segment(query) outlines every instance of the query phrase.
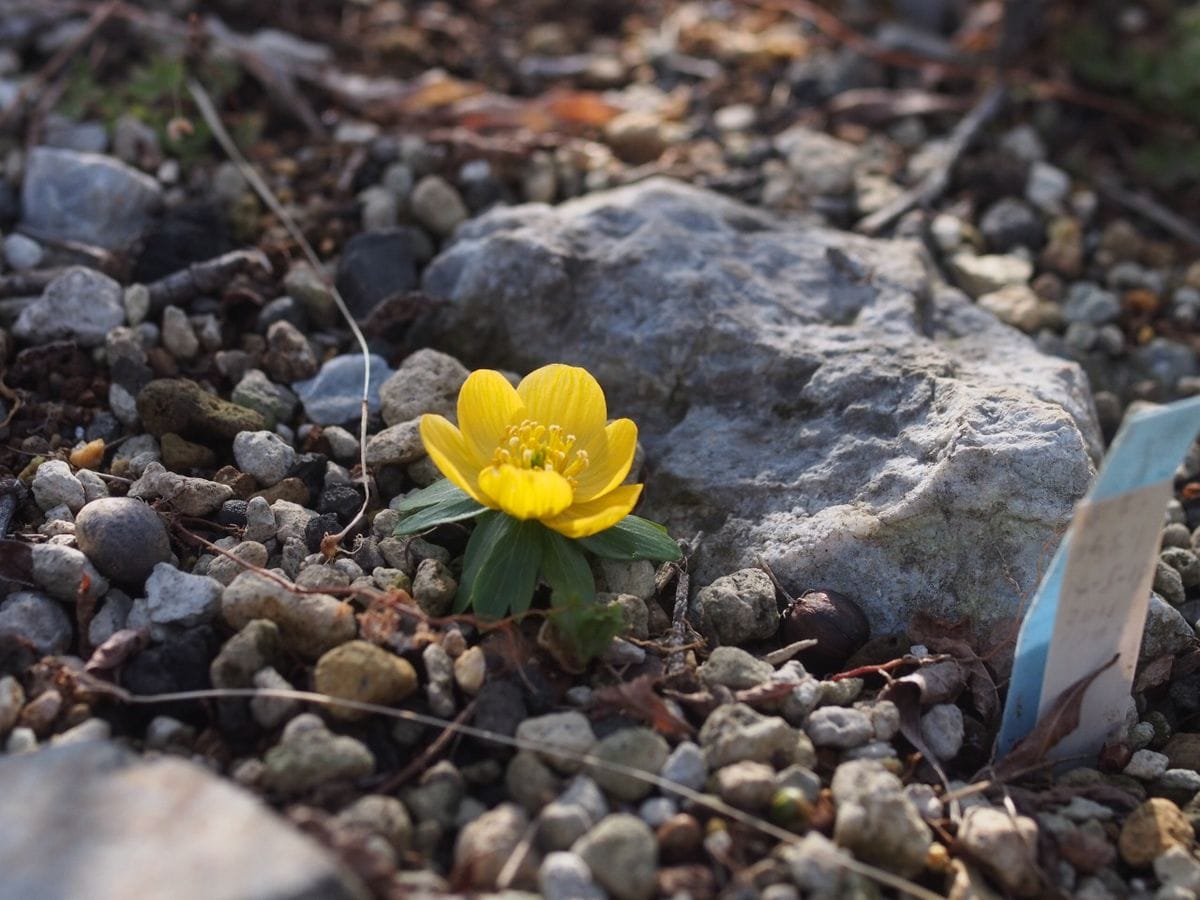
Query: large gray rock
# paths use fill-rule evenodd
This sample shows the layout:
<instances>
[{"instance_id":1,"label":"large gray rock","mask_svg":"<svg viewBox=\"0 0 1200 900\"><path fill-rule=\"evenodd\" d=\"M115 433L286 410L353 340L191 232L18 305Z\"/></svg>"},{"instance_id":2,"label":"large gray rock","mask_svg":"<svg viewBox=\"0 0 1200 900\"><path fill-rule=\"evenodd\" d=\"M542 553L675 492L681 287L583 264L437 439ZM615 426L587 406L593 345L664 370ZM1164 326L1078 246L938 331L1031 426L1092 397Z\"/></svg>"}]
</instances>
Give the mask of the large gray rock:
<instances>
[{"instance_id":1,"label":"large gray rock","mask_svg":"<svg viewBox=\"0 0 1200 900\"><path fill-rule=\"evenodd\" d=\"M73 266L49 283L40 298L21 311L12 331L22 342L41 343L59 339L70 339L85 347L103 345L108 333L125 322L122 287L115 281L102 273L80 266Z\"/></svg>"},{"instance_id":2,"label":"large gray rock","mask_svg":"<svg viewBox=\"0 0 1200 900\"><path fill-rule=\"evenodd\" d=\"M254 797L195 764L169 756L145 763L114 744L92 742L0 758L0 899L49 900L86 895L94 900L122 900L129 897L171 897L175 900L246 900L269 897L275 900L366 897L366 891L338 866L325 850L289 826Z\"/></svg>"},{"instance_id":3,"label":"large gray rock","mask_svg":"<svg viewBox=\"0 0 1200 900\"><path fill-rule=\"evenodd\" d=\"M161 189L154 179L110 157L55 148L39 147L30 152L26 164L22 196L23 224L38 236L70 240L118 251L140 237L161 201Z\"/></svg>"},{"instance_id":4,"label":"large gray rock","mask_svg":"<svg viewBox=\"0 0 1200 900\"><path fill-rule=\"evenodd\" d=\"M1027 338L976 308L961 293L933 282L918 246L786 223L702 189L656 179L551 207L536 204L496 210L460 227L453 245L428 268L423 289L450 301L429 325L431 341L472 364L526 370L554 360L587 366L607 389L610 413L636 419L650 468L642 514L664 521L679 536L705 532L696 579L701 583L764 559L793 593L813 586L837 589L861 602L877 633L901 629L919 609L988 626L1011 615L1034 587L1046 546L1054 544L1092 477L1101 446L1086 379L1074 364L1040 354Z\"/></svg>"}]
</instances>

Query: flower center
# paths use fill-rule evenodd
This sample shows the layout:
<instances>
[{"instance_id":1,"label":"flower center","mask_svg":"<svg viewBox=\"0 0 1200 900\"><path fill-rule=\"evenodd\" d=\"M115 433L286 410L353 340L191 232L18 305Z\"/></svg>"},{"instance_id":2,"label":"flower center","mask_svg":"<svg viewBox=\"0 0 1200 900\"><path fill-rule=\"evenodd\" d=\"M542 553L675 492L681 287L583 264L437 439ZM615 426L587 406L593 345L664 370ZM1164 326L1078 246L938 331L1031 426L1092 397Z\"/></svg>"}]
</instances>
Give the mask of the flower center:
<instances>
[{"instance_id":1,"label":"flower center","mask_svg":"<svg viewBox=\"0 0 1200 900\"><path fill-rule=\"evenodd\" d=\"M554 471L565 477L574 488L576 482L575 477L588 466L588 456L585 450L573 450L576 439L575 435L565 433L559 425L546 426L532 420L525 420L519 424L508 426L504 437L493 458L493 465L511 465L518 468Z\"/></svg>"}]
</instances>

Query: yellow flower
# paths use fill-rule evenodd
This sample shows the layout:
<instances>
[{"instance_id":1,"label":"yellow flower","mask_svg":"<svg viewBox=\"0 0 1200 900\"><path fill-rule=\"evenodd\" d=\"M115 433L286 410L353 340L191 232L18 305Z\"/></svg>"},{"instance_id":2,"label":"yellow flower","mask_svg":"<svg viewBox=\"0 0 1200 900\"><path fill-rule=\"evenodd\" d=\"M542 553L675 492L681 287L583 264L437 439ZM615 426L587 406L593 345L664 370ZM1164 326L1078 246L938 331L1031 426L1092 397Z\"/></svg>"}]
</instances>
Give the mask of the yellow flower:
<instances>
[{"instance_id":1,"label":"yellow flower","mask_svg":"<svg viewBox=\"0 0 1200 900\"><path fill-rule=\"evenodd\" d=\"M640 494L642 485L622 485L634 458L638 428L629 418L608 423L605 396L595 377L583 369L555 363L531 372L515 389L498 371L478 369L465 380L457 402L458 428L441 415L423 415L420 425L421 438L430 457L445 477L479 503L520 520L534 519L569 538L585 537L607 529L630 513Z\"/></svg>"}]
</instances>

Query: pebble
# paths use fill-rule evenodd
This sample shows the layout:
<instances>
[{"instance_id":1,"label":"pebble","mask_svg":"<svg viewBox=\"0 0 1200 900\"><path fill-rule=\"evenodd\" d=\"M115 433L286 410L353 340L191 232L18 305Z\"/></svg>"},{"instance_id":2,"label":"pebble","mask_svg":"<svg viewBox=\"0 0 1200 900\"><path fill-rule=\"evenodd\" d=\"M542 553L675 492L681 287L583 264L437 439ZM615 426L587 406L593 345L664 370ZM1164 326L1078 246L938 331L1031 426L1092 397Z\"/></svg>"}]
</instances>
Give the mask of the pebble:
<instances>
[{"instance_id":1,"label":"pebble","mask_svg":"<svg viewBox=\"0 0 1200 900\"><path fill-rule=\"evenodd\" d=\"M835 138L821 131L797 125L784 131L774 138L775 148L786 158L789 168L796 177L798 189L806 195L828 195L845 194L852 189L854 171L859 155L859 149L856 145Z\"/></svg>"},{"instance_id":2,"label":"pebble","mask_svg":"<svg viewBox=\"0 0 1200 900\"><path fill-rule=\"evenodd\" d=\"M505 783L509 797L531 812L536 812L551 803L562 786L559 777L547 767L535 753L522 749L511 758L505 771Z\"/></svg>"},{"instance_id":3,"label":"pebble","mask_svg":"<svg viewBox=\"0 0 1200 900\"><path fill-rule=\"evenodd\" d=\"M835 845L829 838L817 831L810 831L796 843L785 847L780 852L781 857L788 867L793 881L807 897L835 900L842 897L872 896L878 889L868 886L861 877L850 873L840 860L848 860L849 854Z\"/></svg>"},{"instance_id":4,"label":"pebble","mask_svg":"<svg viewBox=\"0 0 1200 900\"><path fill-rule=\"evenodd\" d=\"M454 693L453 660L439 644L428 644L421 653L427 679L426 693L431 712L438 716L448 718L453 716L457 708Z\"/></svg>"},{"instance_id":5,"label":"pebble","mask_svg":"<svg viewBox=\"0 0 1200 900\"><path fill-rule=\"evenodd\" d=\"M235 436L232 447L234 456L239 469L255 478L260 485L269 486L276 484L285 477L296 461L296 451L277 434L269 431L244 431Z\"/></svg>"},{"instance_id":6,"label":"pebble","mask_svg":"<svg viewBox=\"0 0 1200 900\"><path fill-rule=\"evenodd\" d=\"M1045 242L1045 230L1040 218L1028 204L1016 198L1006 197L997 201L984 212L979 221L979 229L990 250L999 253L1006 253L1020 246L1037 249Z\"/></svg>"},{"instance_id":7,"label":"pebble","mask_svg":"<svg viewBox=\"0 0 1200 900\"><path fill-rule=\"evenodd\" d=\"M387 465L405 465L425 456L425 449L419 433L419 419L414 419L384 429L368 438L365 455L367 464L372 467Z\"/></svg>"},{"instance_id":8,"label":"pebble","mask_svg":"<svg viewBox=\"0 0 1200 900\"><path fill-rule=\"evenodd\" d=\"M251 698L249 704L251 713L256 723L264 729L271 730L292 718L302 710L299 702L295 700L261 695ZM252 679L252 686L259 689L292 690L294 686L289 682L275 669L269 666L258 671Z\"/></svg>"},{"instance_id":9,"label":"pebble","mask_svg":"<svg viewBox=\"0 0 1200 900\"><path fill-rule=\"evenodd\" d=\"M964 720L962 710L954 704L944 703L931 706L921 717L920 725L922 738L933 755L939 760L946 761L954 758L961 749L964 738Z\"/></svg>"},{"instance_id":10,"label":"pebble","mask_svg":"<svg viewBox=\"0 0 1200 900\"><path fill-rule=\"evenodd\" d=\"M748 568L721 577L698 591L692 602L692 615L702 632L722 644L738 645L757 640L765 640L774 636L779 627L780 617L776 601L774 584L762 569Z\"/></svg>"},{"instance_id":11,"label":"pebble","mask_svg":"<svg viewBox=\"0 0 1200 900\"><path fill-rule=\"evenodd\" d=\"M993 292L1010 285L1028 283L1033 273L1033 265L1023 258L1009 255L977 255L961 252L952 256L947 263L948 269L960 287L974 298Z\"/></svg>"},{"instance_id":12,"label":"pebble","mask_svg":"<svg viewBox=\"0 0 1200 900\"><path fill-rule=\"evenodd\" d=\"M774 673L774 668L768 663L737 647L723 646L714 649L707 660L699 666L697 675L705 685L720 685L736 690L750 688L770 680Z\"/></svg>"},{"instance_id":13,"label":"pebble","mask_svg":"<svg viewBox=\"0 0 1200 900\"><path fill-rule=\"evenodd\" d=\"M36 233L118 251L142 236L161 201L161 189L154 179L110 157L47 147L36 147L27 155L22 192L23 223Z\"/></svg>"},{"instance_id":14,"label":"pebble","mask_svg":"<svg viewBox=\"0 0 1200 900\"><path fill-rule=\"evenodd\" d=\"M690 741L681 741L670 753L659 771L660 777L696 791L703 789L708 777L708 767L703 750L696 744Z\"/></svg>"},{"instance_id":15,"label":"pebble","mask_svg":"<svg viewBox=\"0 0 1200 900\"><path fill-rule=\"evenodd\" d=\"M215 511L227 500L233 496L233 491L229 486L204 478L190 477L167 471L159 462L151 462L145 469L141 476L129 487L128 496L137 499L162 499L171 509L185 516L203 517Z\"/></svg>"},{"instance_id":16,"label":"pebble","mask_svg":"<svg viewBox=\"0 0 1200 900\"><path fill-rule=\"evenodd\" d=\"M257 619L248 623L239 631L227 640L211 663L210 676L214 686L220 688L244 688L252 686L254 675L262 669L275 665L281 656L281 642L279 628L273 622L263 619Z\"/></svg>"},{"instance_id":17,"label":"pebble","mask_svg":"<svg viewBox=\"0 0 1200 900\"><path fill-rule=\"evenodd\" d=\"M444 238L450 236L459 225L468 218L470 214L460 194L449 182L437 175L429 175L420 179L415 185L409 198L410 210L414 218L434 234Z\"/></svg>"},{"instance_id":18,"label":"pebble","mask_svg":"<svg viewBox=\"0 0 1200 900\"><path fill-rule=\"evenodd\" d=\"M329 445L332 457L340 462L347 463L357 460L359 453L359 440L355 435L341 426L329 425L323 429L322 435Z\"/></svg>"},{"instance_id":19,"label":"pebble","mask_svg":"<svg viewBox=\"0 0 1200 900\"><path fill-rule=\"evenodd\" d=\"M132 607L132 601L125 593L113 588L105 596L103 605L89 623L88 636L90 643L94 646L99 646L124 627Z\"/></svg>"},{"instance_id":20,"label":"pebble","mask_svg":"<svg viewBox=\"0 0 1200 900\"><path fill-rule=\"evenodd\" d=\"M102 346L109 331L125 323L125 314L122 289L118 283L102 273L75 265L49 283L36 301L23 309L12 327L12 334L24 343L41 344L62 339L72 340L84 347Z\"/></svg>"},{"instance_id":21,"label":"pebble","mask_svg":"<svg viewBox=\"0 0 1200 900\"><path fill-rule=\"evenodd\" d=\"M1167 741L1162 751L1168 757L1170 768L1181 768L1195 770L1200 770L1200 733L1184 732L1178 732Z\"/></svg>"},{"instance_id":22,"label":"pebble","mask_svg":"<svg viewBox=\"0 0 1200 900\"><path fill-rule=\"evenodd\" d=\"M1176 608L1170 605L1158 593L1151 593L1139 654L1139 659L1152 660L1164 656L1177 654L1190 645L1195 639L1195 632L1193 628Z\"/></svg>"},{"instance_id":23,"label":"pebble","mask_svg":"<svg viewBox=\"0 0 1200 900\"><path fill-rule=\"evenodd\" d=\"M269 560L269 553L264 545L256 541L242 541L227 550L232 557L218 556L211 561L205 574L223 585L227 585L240 573L250 567L264 568Z\"/></svg>"},{"instance_id":24,"label":"pebble","mask_svg":"<svg viewBox=\"0 0 1200 900\"><path fill-rule=\"evenodd\" d=\"M31 487L38 506L44 511L64 505L74 512L80 511L86 499L83 485L71 471L69 464L65 461L51 459L39 465L32 480Z\"/></svg>"},{"instance_id":25,"label":"pebble","mask_svg":"<svg viewBox=\"0 0 1200 900\"><path fill-rule=\"evenodd\" d=\"M1131 812L1122 826L1118 840L1118 850L1122 859L1130 866L1136 869L1147 868L1160 855L1175 845L1189 850L1195 837L1193 826L1175 803L1163 798L1150 798Z\"/></svg>"},{"instance_id":26,"label":"pebble","mask_svg":"<svg viewBox=\"0 0 1200 900\"><path fill-rule=\"evenodd\" d=\"M357 799L350 805L337 814L335 821L339 824L347 827L367 829L385 838L395 851L404 852L411 847L413 826L408 810L400 800L394 797L377 794L367 794Z\"/></svg>"},{"instance_id":27,"label":"pebble","mask_svg":"<svg viewBox=\"0 0 1200 900\"><path fill-rule=\"evenodd\" d=\"M296 382L293 386L306 415L311 422L322 425L340 425L360 419L364 372L361 354L342 354L326 361L314 377ZM372 353L368 357L368 411L373 415L381 410L381 387L393 373L383 358ZM354 451L341 459L353 458L357 453L357 438Z\"/></svg>"},{"instance_id":28,"label":"pebble","mask_svg":"<svg viewBox=\"0 0 1200 900\"><path fill-rule=\"evenodd\" d=\"M365 319L375 307L389 297L413 290L418 286L418 263L425 254L422 244L423 237L410 228L396 228L359 233L345 243L338 265L336 280L337 287L352 315L359 320Z\"/></svg>"},{"instance_id":29,"label":"pebble","mask_svg":"<svg viewBox=\"0 0 1200 900\"><path fill-rule=\"evenodd\" d=\"M448 416L454 416L459 391L469 372L458 360L447 354L431 349L421 349L409 355L400 365L378 388L383 418L388 425L395 425L412 420L427 412Z\"/></svg>"},{"instance_id":30,"label":"pebble","mask_svg":"<svg viewBox=\"0 0 1200 900\"><path fill-rule=\"evenodd\" d=\"M735 807L749 811L757 811L767 807L776 791L775 771L773 767L764 763L743 761L720 768L714 775L717 794L726 802Z\"/></svg>"},{"instance_id":31,"label":"pebble","mask_svg":"<svg viewBox=\"0 0 1200 900\"><path fill-rule=\"evenodd\" d=\"M221 615L230 628L241 629L255 619L268 619L278 625L283 645L305 658L314 659L331 649L353 639L358 632L353 607L328 594L292 592L278 582L248 570L238 575L222 592Z\"/></svg>"},{"instance_id":32,"label":"pebble","mask_svg":"<svg viewBox=\"0 0 1200 900\"><path fill-rule=\"evenodd\" d=\"M423 611L431 616L437 617L446 616L450 611L459 586L448 566L439 559L424 559L419 564L412 580L411 592L414 599Z\"/></svg>"},{"instance_id":33,"label":"pebble","mask_svg":"<svg viewBox=\"0 0 1200 900\"><path fill-rule=\"evenodd\" d=\"M275 381L289 383L311 378L317 374L319 368L317 359L312 347L303 333L287 320L281 320L272 323L267 330L266 336L267 348L262 358L262 369Z\"/></svg>"},{"instance_id":34,"label":"pebble","mask_svg":"<svg viewBox=\"0 0 1200 900\"><path fill-rule=\"evenodd\" d=\"M607 894L594 883L590 870L585 862L578 856L571 852L556 851L546 855L539 869L538 883L542 896L547 900L605 900Z\"/></svg>"},{"instance_id":35,"label":"pebble","mask_svg":"<svg viewBox=\"0 0 1200 900\"><path fill-rule=\"evenodd\" d=\"M474 696L480 692L486 676L486 658L481 646L472 646L466 650L454 660L454 678L460 689L469 696Z\"/></svg>"},{"instance_id":36,"label":"pebble","mask_svg":"<svg viewBox=\"0 0 1200 900\"><path fill-rule=\"evenodd\" d=\"M87 719L72 727L53 736L50 742L51 746L62 746L107 740L111 736L112 728L110 723L104 720L92 717Z\"/></svg>"},{"instance_id":37,"label":"pebble","mask_svg":"<svg viewBox=\"0 0 1200 900\"><path fill-rule=\"evenodd\" d=\"M206 576L186 573L164 561L155 565L145 584L146 597L150 621L160 625L194 626L211 620L219 611L223 586L220 582Z\"/></svg>"},{"instance_id":38,"label":"pebble","mask_svg":"<svg viewBox=\"0 0 1200 900\"><path fill-rule=\"evenodd\" d=\"M151 381L138 392L137 409L146 431L157 436L172 432L184 436L190 436L209 445L216 439L232 440L239 432L260 430L265 426L261 413L213 395L192 380L163 378Z\"/></svg>"},{"instance_id":39,"label":"pebble","mask_svg":"<svg viewBox=\"0 0 1200 900\"><path fill-rule=\"evenodd\" d=\"M454 866L464 888L479 890L495 889L501 873L510 862L520 843L528 824L528 816L521 807L513 803L504 803L465 824L458 833L454 848ZM527 853L524 860L515 868L514 879L517 883L532 881L536 874L538 863L535 853Z\"/></svg>"},{"instance_id":40,"label":"pebble","mask_svg":"<svg viewBox=\"0 0 1200 900\"><path fill-rule=\"evenodd\" d=\"M365 641L353 640L335 647L323 654L317 662L313 675L314 690L325 695L366 703L388 706L395 705L413 693L417 687L417 676L414 668L407 660ZM358 710L334 706L329 709L331 715L344 720L362 719L367 714Z\"/></svg>"},{"instance_id":41,"label":"pebble","mask_svg":"<svg viewBox=\"0 0 1200 900\"><path fill-rule=\"evenodd\" d=\"M298 396L287 387L273 382L259 369L248 369L232 390L230 398L233 403L257 411L263 416L264 426L267 430L273 430L277 424L289 421L298 402Z\"/></svg>"},{"instance_id":42,"label":"pebble","mask_svg":"<svg viewBox=\"0 0 1200 900\"><path fill-rule=\"evenodd\" d=\"M538 826L541 845L548 849L559 850L568 848L609 812L609 806L599 786L587 775L576 775L559 796L544 806L539 815Z\"/></svg>"},{"instance_id":43,"label":"pebble","mask_svg":"<svg viewBox=\"0 0 1200 900\"><path fill-rule=\"evenodd\" d=\"M35 269L40 265L45 255L45 250L38 242L22 234L14 233L5 236L3 243L3 252L5 260L10 268L17 272Z\"/></svg>"},{"instance_id":44,"label":"pebble","mask_svg":"<svg viewBox=\"0 0 1200 900\"><path fill-rule=\"evenodd\" d=\"M1060 213L1071 186L1070 177L1066 172L1041 160L1035 160L1030 167L1025 188L1025 197L1035 207L1047 214L1056 214Z\"/></svg>"},{"instance_id":45,"label":"pebble","mask_svg":"<svg viewBox=\"0 0 1200 900\"><path fill-rule=\"evenodd\" d=\"M639 817L651 827L656 829L679 813L678 804L672 799L664 797L651 797L639 805L638 812Z\"/></svg>"},{"instance_id":46,"label":"pebble","mask_svg":"<svg viewBox=\"0 0 1200 900\"><path fill-rule=\"evenodd\" d=\"M264 756L263 784L267 789L284 797L295 797L330 781L361 778L375 771L375 759L369 749L357 739L332 733L318 716L312 713L302 713L291 720L284 729L280 739Z\"/></svg>"},{"instance_id":47,"label":"pebble","mask_svg":"<svg viewBox=\"0 0 1200 900\"><path fill-rule=\"evenodd\" d=\"M1062 309L1063 315L1068 323L1081 322L1097 325L1102 325L1116 320L1121 311L1120 301L1115 294L1091 282L1076 282L1069 287Z\"/></svg>"},{"instance_id":48,"label":"pebble","mask_svg":"<svg viewBox=\"0 0 1200 900\"><path fill-rule=\"evenodd\" d=\"M700 730L698 738L710 770L744 760L771 762L778 758L789 763L794 761L798 740L796 732L782 718L762 715L744 703L728 703L720 706L709 715Z\"/></svg>"},{"instance_id":49,"label":"pebble","mask_svg":"<svg viewBox=\"0 0 1200 900\"><path fill-rule=\"evenodd\" d=\"M1153 866L1155 875L1161 885L1156 896L1165 900L1169 897L1183 900L1200 895L1200 861L1185 848L1173 845L1154 860Z\"/></svg>"},{"instance_id":50,"label":"pebble","mask_svg":"<svg viewBox=\"0 0 1200 900\"><path fill-rule=\"evenodd\" d=\"M270 504L263 496L249 498L246 502L245 513L246 520L243 536L247 541L265 542L274 539L277 534L277 525L275 513Z\"/></svg>"},{"instance_id":51,"label":"pebble","mask_svg":"<svg viewBox=\"0 0 1200 900\"><path fill-rule=\"evenodd\" d=\"M906 877L914 876L925 867L926 857L932 842L932 834L907 796L899 779L876 761L861 760L841 763L833 775L831 790L837 809L834 831L835 842L853 851L858 858Z\"/></svg>"},{"instance_id":52,"label":"pebble","mask_svg":"<svg viewBox=\"0 0 1200 900\"><path fill-rule=\"evenodd\" d=\"M45 594L35 591L16 591L0 601L0 637L13 638L32 647L39 656L52 656L65 652L71 643L73 633L71 620L59 604Z\"/></svg>"},{"instance_id":53,"label":"pebble","mask_svg":"<svg viewBox=\"0 0 1200 900\"><path fill-rule=\"evenodd\" d=\"M25 693L19 681L11 675L0 676L0 739L5 738L17 722L21 710L25 702Z\"/></svg>"},{"instance_id":54,"label":"pebble","mask_svg":"<svg viewBox=\"0 0 1200 900\"><path fill-rule=\"evenodd\" d=\"M659 773L669 753L670 748L665 739L651 729L643 727L632 727L619 730L598 741L589 753L603 762L614 763L653 774ZM640 800L647 796L654 787L651 783L622 772L607 769L600 765L589 765L589 771L594 781L613 798L619 801L632 802Z\"/></svg>"},{"instance_id":55,"label":"pebble","mask_svg":"<svg viewBox=\"0 0 1200 900\"><path fill-rule=\"evenodd\" d=\"M516 730L516 738L544 749L539 749L538 754L547 764L561 772L571 774L579 771L583 764L577 757L589 752L596 743L596 737L586 716L576 711L567 711L529 718L520 723ZM550 748L567 752L556 753Z\"/></svg>"},{"instance_id":56,"label":"pebble","mask_svg":"<svg viewBox=\"0 0 1200 900\"><path fill-rule=\"evenodd\" d=\"M1124 775L1144 781L1152 781L1163 775L1169 767L1169 757L1164 754L1147 749L1141 749L1134 752L1129 762L1122 771Z\"/></svg>"},{"instance_id":57,"label":"pebble","mask_svg":"<svg viewBox=\"0 0 1200 900\"><path fill-rule=\"evenodd\" d=\"M805 732L816 746L845 750L862 745L874 739L875 729L870 716L865 712L859 709L836 706L826 706L815 710L810 714L804 726Z\"/></svg>"},{"instance_id":58,"label":"pebble","mask_svg":"<svg viewBox=\"0 0 1200 900\"><path fill-rule=\"evenodd\" d=\"M956 840L975 863L1006 890L1018 897L1033 897L1041 894L1043 886L1037 862L1038 827L1034 819L985 806L972 806L966 810Z\"/></svg>"},{"instance_id":59,"label":"pebble","mask_svg":"<svg viewBox=\"0 0 1200 900\"><path fill-rule=\"evenodd\" d=\"M100 574L83 553L76 549L59 543L36 544L30 549L34 582L51 597L61 601L76 602L86 581L87 587L83 595L90 599L97 599L109 589L108 581Z\"/></svg>"},{"instance_id":60,"label":"pebble","mask_svg":"<svg viewBox=\"0 0 1200 900\"><path fill-rule=\"evenodd\" d=\"M200 342L186 313L177 307L169 305L162 312L162 333L161 337L163 345L177 360L188 361L194 359L200 348Z\"/></svg>"},{"instance_id":61,"label":"pebble","mask_svg":"<svg viewBox=\"0 0 1200 900\"><path fill-rule=\"evenodd\" d=\"M572 846L571 852L583 859L591 871L595 880L617 900L649 900L654 896L658 859L657 847L653 831L640 819L627 813L615 813L605 817Z\"/></svg>"},{"instance_id":62,"label":"pebble","mask_svg":"<svg viewBox=\"0 0 1200 900\"><path fill-rule=\"evenodd\" d=\"M1200 791L1200 772L1191 769L1181 768L1169 768L1164 773L1151 783L1149 787L1151 795L1167 799L1182 807L1187 806L1193 802L1196 796Z\"/></svg>"},{"instance_id":63,"label":"pebble","mask_svg":"<svg viewBox=\"0 0 1200 900\"><path fill-rule=\"evenodd\" d=\"M1035 332L1042 324L1043 315L1039 299L1033 290L1025 285L1013 284L979 296L977 302L980 307L987 310L1004 322L1028 334Z\"/></svg>"},{"instance_id":64,"label":"pebble","mask_svg":"<svg viewBox=\"0 0 1200 900\"><path fill-rule=\"evenodd\" d=\"M1179 575L1184 588L1189 589L1200 585L1200 557L1188 546L1175 546L1164 549L1160 555L1160 560L1175 570ZM1164 538L1168 529L1164 527Z\"/></svg>"}]
</instances>

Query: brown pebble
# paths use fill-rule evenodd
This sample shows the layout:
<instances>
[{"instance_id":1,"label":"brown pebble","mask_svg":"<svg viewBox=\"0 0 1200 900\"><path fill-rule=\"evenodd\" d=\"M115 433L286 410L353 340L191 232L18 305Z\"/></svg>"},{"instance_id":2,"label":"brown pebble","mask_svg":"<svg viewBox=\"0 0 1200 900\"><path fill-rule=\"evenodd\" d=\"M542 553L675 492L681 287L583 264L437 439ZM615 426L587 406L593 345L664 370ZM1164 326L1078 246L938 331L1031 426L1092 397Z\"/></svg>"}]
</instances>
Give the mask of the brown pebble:
<instances>
[{"instance_id":1,"label":"brown pebble","mask_svg":"<svg viewBox=\"0 0 1200 900\"><path fill-rule=\"evenodd\" d=\"M308 506L311 496L309 489L303 481L296 477L288 477L283 479L276 484L264 489L253 492L251 496L259 496L264 497L270 505L278 500L283 500L303 506Z\"/></svg>"},{"instance_id":2,"label":"brown pebble","mask_svg":"<svg viewBox=\"0 0 1200 900\"><path fill-rule=\"evenodd\" d=\"M39 738L49 734L55 721L61 712L63 704L63 697L56 689L48 689L26 703L18 719L18 725L32 729Z\"/></svg>"},{"instance_id":3,"label":"brown pebble","mask_svg":"<svg viewBox=\"0 0 1200 900\"><path fill-rule=\"evenodd\" d=\"M226 485L232 489L234 498L247 501L257 485L253 477L241 471L230 465L226 465L216 471L211 480Z\"/></svg>"},{"instance_id":4,"label":"brown pebble","mask_svg":"<svg viewBox=\"0 0 1200 900\"><path fill-rule=\"evenodd\" d=\"M163 463L166 468L177 473L185 474L194 469L209 469L215 465L216 455L211 449L200 444L188 441L171 431L162 436L160 443Z\"/></svg>"},{"instance_id":5,"label":"brown pebble","mask_svg":"<svg viewBox=\"0 0 1200 900\"><path fill-rule=\"evenodd\" d=\"M313 676L315 689L318 693L365 703L392 705L412 694L417 689L417 675L412 665L406 660L365 641L354 640L329 650L317 662ZM358 719L367 714L357 710L334 706L329 709L332 716L344 719Z\"/></svg>"},{"instance_id":6,"label":"brown pebble","mask_svg":"<svg viewBox=\"0 0 1200 900\"><path fill-rule=\"evenodd\" d=\"M703 836L702 828L699 822L693 815L686 813L679 813L661 824L655 833L662 859L667 862L678 862L691 858L700 847Z\"/></svg>"},{"instance_id":7,"label":"brown pebble","mask_svg":"<svg viewBox=\"0 0 1200 900\"><path fill-rule=\"evenodd\" d=\"M698 900L715 897L716 887L714 876L709 866L700 864L694 864L663 868L658 871L656 879L658 894L666 897L685 896Z\"/></svg>"},{"instance_id":8,"label":"brown pebble","mask_svg":"<svg viewBox=\"0 0 1200 900\"><path fill-rule=\"evenodd\" d=\"M75 448L70 454L69 461L72 466L78 469L94 469L98 468L103 459L106 445L101 437Z\"/></svg>"},{"instance_id":9,"label":"brown pebble","mask_svg":"<svg viewBox=\"0 0 1200 900\"><path fill-rule=\"evenodd\" d=\"M1123 861L1135 868L1145 868L1150 866L1156 858L1173 846L1182 846L1185 850L1190 848L1195 836L1192 824L1174 803L1164 798L1151 798L1135 809L1127 818L1121 830L1118 842L1118 850Z\"/></svg>"},{"instance_id":10,"label":"brown pebble","mask_svg":"<svg viewBox=\"0 0 1200 900\"><path fill-rule=\"evenodd\" d=\"M1200 733L1178 732L1169 739L1162 751L1168 758L1170 768L1185 769L1200 771Z\"/></svg>"}]
</instances>

